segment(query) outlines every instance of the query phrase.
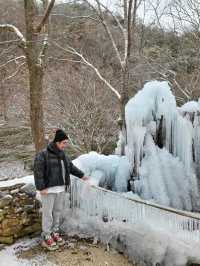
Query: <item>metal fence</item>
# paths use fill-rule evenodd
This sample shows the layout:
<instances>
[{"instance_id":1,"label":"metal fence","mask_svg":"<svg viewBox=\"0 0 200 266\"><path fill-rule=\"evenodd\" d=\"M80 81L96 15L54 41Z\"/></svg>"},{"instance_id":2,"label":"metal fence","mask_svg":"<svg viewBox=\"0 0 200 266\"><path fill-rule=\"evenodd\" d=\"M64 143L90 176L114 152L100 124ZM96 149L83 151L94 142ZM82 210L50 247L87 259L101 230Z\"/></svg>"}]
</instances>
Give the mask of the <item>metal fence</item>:
<instances>
[{"instance_id":1,"label":"metal fence","mask_svg":"<svg viewBox=\"0 0 200 266\"><path fill-rule=\"evenodd\" d=\"M88 216L95 216L107 222L115 220L122 223L134 224L143 223L151 224L157 229L163 229L175 234L179 238L183 240L195 241L200 242L200 215L162 206L142 200L135 199L127 197L120 193L113 192L99 187L89 185L88 183L73 177L71 180L71 200L72 208L81 210Z\"/></svg>"}]
</instances>

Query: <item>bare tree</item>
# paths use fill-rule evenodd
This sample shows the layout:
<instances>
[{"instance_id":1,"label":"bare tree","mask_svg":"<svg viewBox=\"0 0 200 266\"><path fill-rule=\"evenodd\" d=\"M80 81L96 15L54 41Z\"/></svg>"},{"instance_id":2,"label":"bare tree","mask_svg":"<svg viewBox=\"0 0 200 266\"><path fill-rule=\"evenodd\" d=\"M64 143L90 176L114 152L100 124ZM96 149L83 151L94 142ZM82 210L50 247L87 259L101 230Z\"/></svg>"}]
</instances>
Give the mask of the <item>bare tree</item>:
<instances>
[{"instance_id":1,"label":"bare tree","mask_svg":"<svg viewBox=\"0 0 200 266\"><path fill-rule=\"evenodd\" d=\"M112 85L108 78L106 78L98 67L88 59L84 53L69 45L64 47L55 41L54 44L55 45L66 52L73 55L77 61L86 65L93 70L101 81L105 84L108 89L112 91L117 98L120 105L120 117L119 121L120 129L126 140L125 110L125 106L129 98L129 64L131 53L131 49L133 49L134 39L134 33L136 22L137 11L141 1L137 0L123 0L122 6L120 6L121 1L118 2L119 8L124 11L121 13L113 11L115 10L111 10L106 6L99 0L95 0L93 5L90 1L84 0L84 1L90 8L96 16L95 20L102 24L105 31L113 49L121 74L120 88L119 90ZM115 38L112 28L110 23L108 21L110 17L115 21L115 26L120 34L120 41ZM124 144L121 150L121 154L124 154Z\"/></svg>"},{"instance_id":2,"label":"bare tree","mask_svg":"<svg viewBox=\"0 0 200 266\"><path fill-rule=\"evenodd\" d=\"M31 126L33 138L35 144L36 152L42 149L45 145L44 133L43 114L42 102L43 88L43 78L45 67L46 52L48 47L48 21L50 13L54 5L55 0L47 1L49 0L43 0L44 14L38 24L37 22L38 18L38 10L37 5L35 0L24 0L25 31L25 34L22 33L19 28L14 25L10 24L0 24L0 32L12 32L16 36L18 44L25 58L29 73L30 102L30 114Z\"/></svg>"}]
</instances>

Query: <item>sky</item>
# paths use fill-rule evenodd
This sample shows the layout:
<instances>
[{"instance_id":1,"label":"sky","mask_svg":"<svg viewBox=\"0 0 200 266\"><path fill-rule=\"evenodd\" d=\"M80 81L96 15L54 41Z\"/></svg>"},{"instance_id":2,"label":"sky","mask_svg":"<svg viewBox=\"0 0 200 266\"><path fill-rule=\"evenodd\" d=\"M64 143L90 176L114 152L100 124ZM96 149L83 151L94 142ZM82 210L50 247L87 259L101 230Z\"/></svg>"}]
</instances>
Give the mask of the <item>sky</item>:
<instances>
[{"instance_id":1,"label":"sky","mask_svg":"<svg viewBox=\"0 0 200 266\"><path fill-rule=\"evenodd\" d=\"M138 10L137 14L140 19L146 24L156 24L166 30L173 30L174 28L174 24L171 16L165 13L169 13L169 9L168 7L170 3L174 3L176 1L172 0L142 0L142 2ZM119 13L123 10L119 8L119 4L123 2L123 0L100 0L105 6L109 7L109 9ZM184 27L188 27L189 23L184 23L184 25L180 25L177 20L176 23L176 31L181 33L182 32ZM158 4L157 13L158 11L158 13L160 24L157 23L158 21L156 17L154 9ZM72 2L72 0L56 0L57 3L62 2ZM95 4L95 0L88 0L92 3L90 4ZM198 4L197 3L199 10L200 8L200 4L197 0ZM194 18L195 19L198 21L199 18L196 19L194 14L192 14ZM187 1L188 0L183 0L181 1L186 3ZM160 17L164 10L165 14Z\"/></svg>"},{"instance_id":2,"label":"sky","mask_svg":"<svg viewBox=\"0 0 200 266\"><path fill-rule=\"evenodd\" d=\"M138 10L138 15L140 18L142 20L147 24L153 23L156 20L155 13L153 10L153 5L156 6L157 2L159 2L159 6L158 10L159 14L162 13L163 10L171 0L146 0L144 5L144 1L143 1ZM119 3L121 3L124 1L120 0L100 0L105 6L109 7L110 10L113 10L119 13L120 12L121 12L119 7ZM164 15L161 19L161 23L163 27L170 27L170 25L169 18L165 16L164 18ZM66 2L72 2L68 0L56 0L57 3L65 1ZM95 4L95 0L88 0L92 3L90 4ZM151 5L147 3L147 2L151 3Z\"/></svg>"}]
</instances>

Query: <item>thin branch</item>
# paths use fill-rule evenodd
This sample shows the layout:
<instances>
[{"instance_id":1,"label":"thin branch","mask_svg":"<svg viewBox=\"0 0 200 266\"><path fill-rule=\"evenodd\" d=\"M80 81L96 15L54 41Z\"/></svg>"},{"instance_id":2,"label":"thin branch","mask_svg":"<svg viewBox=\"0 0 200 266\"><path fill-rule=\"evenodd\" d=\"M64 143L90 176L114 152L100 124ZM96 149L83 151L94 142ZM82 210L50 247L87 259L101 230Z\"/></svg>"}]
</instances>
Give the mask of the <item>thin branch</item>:
<instances>
[{"instance_id":1,"label":"thin branch","mask_svg":"<svg viewBox=\"0 0 200 266\"><path fill-rule=\"evenodd\" d=\"M52 13L51 16L62 16L73 20L76 19L90 19L94 21L99 22L99 20L91 16L68 16L64 14L60 14Z\"/></svg>"},{"instance_id":2,"label":"thin branch","mask_svg":"<svg viewBox=\"0 0 200 266\"><path fill-rule=\"evenodd\" d=\"M11 59L5 63L0 65L0 68L3 68L4 67L10 63L15 62L17 65L17 61L21 59L25 59L25 55L24 57L23 55L12 59Z\"/></svg>"},{"instance_id":3,"label":"thin branch","mask_svg":"<svg viewBox=\"0 0 200 266\"><path fill-rule=\"evenodd\" d=\"M35 32L40 32L43 27L48 19L48 18L50 14L52 9L53 9L55 2L55 0L51 0L51 1L48 6L42 19L38 26L36 27Z\"/></svg>"},{"instance_id":4,"label":"thin branch","mask_svg":"<svg viewBox=\"0 0 200 266\"><path fill-rule=\"evenodd\" d=\"M26 44L26 40L23 35L18 28L13 25L9 24L0 24L0 33L6 31L7 31L15 33L23 45L24 47Z\"/></svg>"},{"instance_id":5,"label":"thin branch","mask_svg":"<svg viewBox=\"0 0 200 266\"><path fill-rule=\"evenodd\" d=\"M16 40L12 40L4 41L0 42L0 45L3 45L13 43L18 43L19 41L19 39L14 39Z\"/></svg>"},{"instance_id":6,"label":"thin branch","mask_svg":"<svg viewBox=\"0 0 200 266\"><path fill-rule=\"evenodd\" d=\"M115 52L118 60L119 60L120 65L122 69L124 68L120 54L119 49L117 47L116 43L109 27L104 17L104 16L101 6L102 8L102 6L99 0L95 0L95 1L97 4L97 8L94 7L88 0L84 0L94 11L95 12L96 12L100 19L102 24L105 29L105 31L106 31L111 42Z\"/></svg>"},{"instance_id":7,"label":"thin branch","mask_svg":"<svg viewBox=\"0 0 200 266\"><path fill-rule=\"evenodd\" d=\"M4 82L16 76L21 69L22 66L26 64L24 61L22 64L20 64L14 73L2 80L4 81L1 82Z\"/></svg>"},{"instance_id":8,"label":"thin branch","mask_svg":"<svg viewBox=\"0 0 200 266\"><path fill-rule=\"evenodd\" d=\"M116 95L119 100L121 99L121 96L117 90L104 78L96 67L91 63L81 54L73 48L69 46L68 47L67 49L62 47L58 43L54 42L53 44L66 52L77 56L81 59L83 63L91 68L97 75L101 81L103 81L106 86Z\"/></svg>"},{"instance_id":9,"label":"thin branch","mask_svg":"<svg viewBox=\"0 0 200 266\"><path fill-rule=\"evenodd\" d=\"M48 57L49 60L57 61L62 62L67 62L65 61L69 62L76 63L81 63L81 61L79 60L74 60L66 58L57 58L50 56L52 57Z\"/></svg>"}]
</instances>

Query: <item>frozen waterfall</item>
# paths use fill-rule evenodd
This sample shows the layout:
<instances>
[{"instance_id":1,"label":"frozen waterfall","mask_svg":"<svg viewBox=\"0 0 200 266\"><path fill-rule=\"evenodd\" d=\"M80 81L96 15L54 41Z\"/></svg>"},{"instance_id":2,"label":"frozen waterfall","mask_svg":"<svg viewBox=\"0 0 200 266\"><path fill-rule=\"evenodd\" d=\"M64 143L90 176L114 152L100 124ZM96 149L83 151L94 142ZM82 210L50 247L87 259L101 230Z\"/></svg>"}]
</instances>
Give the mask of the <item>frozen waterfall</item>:
<instances>
[{"instance_id":1,"label":"frozen waterfall","mask_svg":"<svg viewBox=\"0 0 200 266\"><path fill-rule=\"evenodd\" d=\"M116 155L103 156L93 152L80 156L75 162L86 174L92 177L91 183L114 191L123 192L127 192L128 184L132 184L131 188L140 198L160 204L184 210L193 211L200 210L200 199L199 195L200 189L200 102L189 102L181 107L177 107L175 98L167 82L152 81L145 84L144 88L137 93L127 104L125 109L126 129L126 137L120 132L120 137L116 151ZM120 145L126 141L125 150L125 156L121 156L117 155L120 150ZM137 196L133 193L133 197Z\"/></svg>"}]
</instances>

